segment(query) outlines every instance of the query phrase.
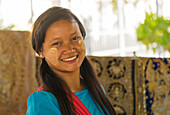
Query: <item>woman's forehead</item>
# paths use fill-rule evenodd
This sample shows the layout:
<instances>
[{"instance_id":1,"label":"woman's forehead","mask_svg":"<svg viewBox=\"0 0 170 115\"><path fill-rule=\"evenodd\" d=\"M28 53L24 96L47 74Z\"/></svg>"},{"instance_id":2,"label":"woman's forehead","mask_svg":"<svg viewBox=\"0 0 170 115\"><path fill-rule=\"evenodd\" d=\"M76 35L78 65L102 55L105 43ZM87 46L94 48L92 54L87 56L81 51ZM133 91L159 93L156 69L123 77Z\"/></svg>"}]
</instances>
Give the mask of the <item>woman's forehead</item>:
<instances>
[{"instance_id":1,"label":"woman's forehead","mask_svg":"<svg viewBox=\"0 0 170 115\"><path fill-rule=\"evenodd\" d=\"M52 29L56 29L58 31L65 29L69 29L73 28L77 29L78 25L76 21L66 20L60 20L58 21L57 21L51 24L47 29L48 32L49 28L51 30Z\"/></svg>"},{"instance_id":2,"label":"woman's forehead","mask_svg":"<svg viewBox=\"0 0 170 115\"><path fill-rule=\"evenodd\" d=\"M62 20L54 22L52 25L50 25L46 32L45 39L50 38L51 40L62 38L64 35L64 37L66 36L70 37L68 36L72 36L76 34L81 34L78 24L72 21L65 20Z\"/></svg>"}]
</instances>

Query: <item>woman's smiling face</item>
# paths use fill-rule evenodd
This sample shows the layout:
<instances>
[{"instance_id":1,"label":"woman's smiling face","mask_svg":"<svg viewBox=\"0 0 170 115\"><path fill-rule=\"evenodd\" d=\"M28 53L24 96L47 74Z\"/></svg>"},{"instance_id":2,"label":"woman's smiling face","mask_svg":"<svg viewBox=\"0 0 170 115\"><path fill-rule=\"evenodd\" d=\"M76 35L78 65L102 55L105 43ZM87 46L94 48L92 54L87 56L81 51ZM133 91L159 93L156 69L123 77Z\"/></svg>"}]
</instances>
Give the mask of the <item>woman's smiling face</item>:
<instances>
[{"instance_id":1,"label":"woman's smiling face","mask_svg":"<svg viewBox=\"0 0 170 115\"><path fill-rule=\"evenodd\" d=\"M82 35L81 34L78 24L74 21L64 20L59 20L50 25L46 31L45 40L42 46L42 50L43 51L39 52L45 59L52 70L57 73L58 72L71 72L75 71L79 69L85 57L85 47Z\"/></svg>"}]
</instances>

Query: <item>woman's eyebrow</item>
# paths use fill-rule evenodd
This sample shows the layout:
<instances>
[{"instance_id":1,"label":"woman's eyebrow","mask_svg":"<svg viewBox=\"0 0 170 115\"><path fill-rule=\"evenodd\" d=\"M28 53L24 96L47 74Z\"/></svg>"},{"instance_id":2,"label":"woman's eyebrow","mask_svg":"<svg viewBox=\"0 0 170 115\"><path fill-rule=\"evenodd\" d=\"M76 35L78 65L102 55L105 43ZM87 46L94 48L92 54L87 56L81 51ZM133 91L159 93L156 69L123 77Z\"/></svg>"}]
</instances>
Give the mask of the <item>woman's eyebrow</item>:
<instances>
[{"instance_id":1,"label":"woman's eyebrow","mask_svg":"<svg viewBox=\"0 0 170 115\"><path fill-rule=\"evenodd\" d=\"M56 38L53 38L49 41L51 42L56 40L60 40L60 38L58 37L54 37ZM76 31L74 31L74 32L69 35L72 36L75 34L80 34Z\"/></svg>"},{"instance_id":2,"label":"woman's eyebrow","mask_svg":"<svg viewBox=\"0 0 170 115\"><path fill-rule=\"evenodd\" d=\"M74 32L69 35L71 36L75 34L80 34L76 31L74 31Z\"/></svg>"},{"instance_id":3,"label":"woman's eyebrow","mask_svg":"<svg viewBox=\"0 0 170 115\"><path fill-rule=\"evenodd\" d=\"M59 38L53 38L50 40L50 42L61 39Z\"/></svg>"}]
</instances>

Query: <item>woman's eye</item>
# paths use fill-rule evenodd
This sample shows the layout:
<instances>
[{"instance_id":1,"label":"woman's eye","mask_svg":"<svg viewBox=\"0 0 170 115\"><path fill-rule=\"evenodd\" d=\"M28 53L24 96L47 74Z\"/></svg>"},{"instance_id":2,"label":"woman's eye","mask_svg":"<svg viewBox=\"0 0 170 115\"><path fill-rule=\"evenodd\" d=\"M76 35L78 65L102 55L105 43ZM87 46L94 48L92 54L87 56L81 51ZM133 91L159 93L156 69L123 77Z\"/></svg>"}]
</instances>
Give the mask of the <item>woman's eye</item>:
<instances>
[{"instance_id":1,"label":"woman's eye","mask_svg":"<svg viewBox=\"0 0 170 115\"><path fill-rule=\"evenodd\" d=\"M72 40L76 40L80 38L81 37L73 37Z\"/></svg>"},{"instance_id":2,"label":"woman's eye","mask_svg":"<svg viewBox=\"0 0 170 115\"><path fill-rule=\"evenodd\" d=\"M59 45L60 43L61 42L57 42L52 45Z\"/></svg>"}]
</instances>

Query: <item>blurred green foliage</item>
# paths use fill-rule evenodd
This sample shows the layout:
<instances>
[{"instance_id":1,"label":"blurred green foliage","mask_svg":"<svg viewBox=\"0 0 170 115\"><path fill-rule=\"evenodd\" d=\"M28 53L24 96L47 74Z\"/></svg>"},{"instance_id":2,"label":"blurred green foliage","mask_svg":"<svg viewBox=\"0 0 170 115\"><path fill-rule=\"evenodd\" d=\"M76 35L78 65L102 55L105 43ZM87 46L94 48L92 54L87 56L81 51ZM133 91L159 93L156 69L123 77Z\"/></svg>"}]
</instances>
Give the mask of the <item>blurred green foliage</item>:
<instances>
[{"instance_id":1,"label":"blurred green foliage","mask_svg":"<svg viewBox=\"0 0 170 115\"><path fill-rule=\"evenodd\" d=\"M123 0L124 4L126 4L130 3L134 5L135 7L136 5L137 4L139 0L132 0L134 1L130 0ZM115 14L117 10L117 1L119 0L112 0L113 10Z\"/></svg>"},{"instance_id":2,"label":"blurred green foliage","mask_svg":"<svg viewBox=\"0 0 170 115\"><path fill-rule=\"evenodd\" d=\"M142 42L143 43L147 46L147 49L152 48L154 52L155 52L159 45L162 46L163 49L169 51L170 53L170 20L169 20L162 16L160 17L153 13L146 13L146 17L143 24L140 24L138 28L136 29L137 39L137 40Z\"/></svg>"},{"instance_id":3,"label":"blurred green foliage","mask_svg":"<svg viewBox=\"0 0 170 115\"><path fill-rule=\"evenodd\" d=\"M0 30L10 30L14 28L16 26L12 24L7 26L8 27L4 27L2 26L3 20L0 20Z\"/></svg>"}]
</instances>

